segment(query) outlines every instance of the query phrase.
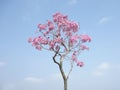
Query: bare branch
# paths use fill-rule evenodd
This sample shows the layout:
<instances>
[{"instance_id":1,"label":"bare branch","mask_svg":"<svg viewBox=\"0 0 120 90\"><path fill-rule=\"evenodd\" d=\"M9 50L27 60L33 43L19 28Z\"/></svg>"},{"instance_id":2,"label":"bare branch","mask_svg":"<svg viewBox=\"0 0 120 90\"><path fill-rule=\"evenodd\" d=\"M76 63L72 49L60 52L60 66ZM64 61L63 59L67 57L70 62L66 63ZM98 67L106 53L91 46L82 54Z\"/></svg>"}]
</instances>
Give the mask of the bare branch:
<instances>
[{"instance_id":1,"label":"bare branch","mask_svg":"<svg viewBox=\"0 0 120 90\"><path fill-rule=\"evenodd\" d=\"M78 46L79 48L81 44L80 40L77 44L76 46L75 44L75 46L71 48L73 50L77 48Z\"/></svg>"},{"instance_id":2,"label":"bare branch","mask_svg":"<svg viewBox=\"0 0 120 90\"><path fill-rule=\"evenodd\" d=\"M67 52L67 48L66 45L62 42L61 44L65 47L65 48Z\"/></svg>"},{"instance_id":3,"label":"bare branch","mask_svg":"<svg viewBox=\"0 0 120 90\"><path fill-rule=\"evenodd\" d=\"M57 59L55 59L58 54L61 58L61 54L59 53L60 47L59 48L57 51L53 50L55 52L55 56L54 54L53 59L54 63L56 63L59 67L60 65L60 63L55 60Z\"/></svg>"},{"instance_id":4,"label":"bare branch","mask_svg":"<svg viewBox=\"0 0 120 90\"><path fill-rule=\"evenodd\" d=\"M66 79L67 80L65 73L63 69L63 65L64 55L60 58L60 63L59 68L62 76L65 82Z\"/></svg>"},{"instance_id":5,"label":"bare branch","mask_svg":"<svg viewBox=\"0 0 120 90\"><path fill-rule=\"evenodd\" d=\"M73 61L71 61L71 67L69 72L67 76L67 80L68 79L71 72L72 72L73 66Z\"/></svg>"}]
</instances>

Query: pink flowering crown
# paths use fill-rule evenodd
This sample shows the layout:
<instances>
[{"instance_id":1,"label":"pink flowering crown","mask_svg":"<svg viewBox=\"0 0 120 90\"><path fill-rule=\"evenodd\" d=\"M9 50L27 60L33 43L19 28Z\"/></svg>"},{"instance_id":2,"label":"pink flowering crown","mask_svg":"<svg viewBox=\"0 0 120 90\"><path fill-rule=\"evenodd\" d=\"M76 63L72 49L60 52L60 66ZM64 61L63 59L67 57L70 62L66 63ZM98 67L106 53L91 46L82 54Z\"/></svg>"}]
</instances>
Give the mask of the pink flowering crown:
<instances>
[{"instance_id":1,"label":"pink flowering crown","mask_svg":"<svg viewBox=\"0 0 120 90\"><path fill-rule=\"evenodd\" d=\"M84 50L88 50L89 48L83 43L89 42L91 41L91 37L85 34L79 35L78 34L79 26L80 28L79 24L73 21L69 20L67 15L64 15L60 13L55 13L53 16L53 20L48 20L46 23L42 24L38 24L38 27L39 35L33 38L30 38L29 37L28 42L32 44L32 46L36 48L36 49L41 51L43 49L50 50L48 51L58 52L59 55L64 55L67 51L67 58L68 56L70 60L74 61L77 65L78 66L82 67L84 64L83 62L78 60L77 57L79 53L80 55L80 52Z\"/></svg>"}]
</instances>

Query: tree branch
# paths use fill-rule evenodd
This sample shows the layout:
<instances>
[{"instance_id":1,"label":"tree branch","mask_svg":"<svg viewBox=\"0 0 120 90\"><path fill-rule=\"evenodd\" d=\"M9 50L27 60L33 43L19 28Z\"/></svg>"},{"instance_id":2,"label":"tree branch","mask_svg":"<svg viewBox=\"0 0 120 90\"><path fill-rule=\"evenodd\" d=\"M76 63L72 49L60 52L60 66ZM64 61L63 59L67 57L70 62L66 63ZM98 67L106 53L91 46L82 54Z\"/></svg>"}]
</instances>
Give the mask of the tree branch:
<instances>
[{"instance_id":1,"label":"tree branch","mask_svg":"<svg viewBox=\"0 0 120 90\"><path fill-rule=\"evenodd\" d=\"M71 72L72 72L73 66L73 62L71 62L71 67L69 72L67 76L67 80L68 79Z\"/></svg>"},{"instance_id":2,"label":"tree branch","mask_svg":"<svg viewBox=\"0 0 120 90\"><path fill-rule=\"evenodd\" d=\"M58 53L60 55L58 52L59 52L60 48L56 51L54 51L55 53L54 57L53 55L53 59L54 63L56 63L59 67L60 65L60 63L55 60L57 59L55 59Z\"/></svg>"},{"instance_id":3,"label":"tree branch","mask_svg":"<svg viewBox=\"0 0 120 90\"><path fill-rule=\"evenodd\" d=\"M62 42L61 44L65 47L66 51L68 50L65 44Z\"/></svg>"},{"instance_id":4,"label":"tree branch","mask_svg":"<svg viewBox=\"0 0 120 90\"><path fill-rule=\"evenodd\" d=\"M60 64L59 67L61 74L65 82L66 79L66 76L64 72L62 64Z\"/></svg>"}]
</instances>

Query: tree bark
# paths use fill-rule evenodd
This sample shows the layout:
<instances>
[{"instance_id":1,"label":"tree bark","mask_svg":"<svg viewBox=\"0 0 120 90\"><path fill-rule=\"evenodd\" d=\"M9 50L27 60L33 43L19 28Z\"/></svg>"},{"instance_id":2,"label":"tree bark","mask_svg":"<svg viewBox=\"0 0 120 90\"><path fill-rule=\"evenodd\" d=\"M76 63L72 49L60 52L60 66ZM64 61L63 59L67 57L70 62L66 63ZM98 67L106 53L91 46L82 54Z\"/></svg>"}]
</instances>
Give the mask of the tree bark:
<instances>
[{"instance_id":1,"label":"tree bark","mask_svg":"<svg viewBox=\"0 0 120 90\"><path fill-rule=\"evenodd\" d=\"M67 79L65 79L64 82L64 90L67 90Z\"/></svg>"},{"instance_id":2,"label":"tree bark","mask_svg":"<svg viewBox=\"0 0 120 90\"><path fill-rule=\"evenodd\" d=\"M72 70L72 66L70 72L69 71L68 76L64 74L66 73L64 72L63 67L63 62L64 58L68 53L67 51L65 55L60 55L59 53L60 57L60 62L58 62L56 61L56 57L59 51L59 49L56 53L55 51L55 55L53 57L54 64L55 62L59 67L59 69L61 73L64 83L64 90L67 90L67 82L69 75Z\"/></svg>"},{"instance_id":3,"label":"tree bark","mask_svg":"<svg viewBox=\"0 0 120 90\"><path fill-rule=\"evenodd\" d=\"M62 64L60 64L59 67L61 73L64 83L64 90L67 90L67 82L68 78L66 76L63 70Z\"/></svg>"}]
</instances>

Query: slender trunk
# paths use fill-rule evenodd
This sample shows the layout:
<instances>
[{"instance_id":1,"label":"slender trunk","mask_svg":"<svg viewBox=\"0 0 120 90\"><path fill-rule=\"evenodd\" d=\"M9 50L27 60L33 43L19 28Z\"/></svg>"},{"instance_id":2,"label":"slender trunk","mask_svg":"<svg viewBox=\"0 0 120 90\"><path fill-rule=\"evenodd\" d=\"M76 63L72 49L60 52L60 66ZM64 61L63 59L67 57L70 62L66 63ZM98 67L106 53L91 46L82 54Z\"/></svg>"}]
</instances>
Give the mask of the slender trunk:
<instances>
[{"instance_id":1,"label":"slender trunk","mask_svg":"<svg viewBox=\"0 0 120 90\"><path fill-rule=\"evenodd\" d=\"M68 53L67 51L65 55L60 55L60 63L55 60L57 59L55 59L59 51L60 50L58 50L53 57L54 64L55 62L59 67L59 69L61 73L64 83L64 90L67 90L67 82L69 75L72 70L72 68L70 71L67 77L67 75L65 75L65 73L63 69L63 62L64 58Z\"/></svg>"},{"instance_id":2,"label":"slender trunk","mask_svg":"<svg viewBox=\"0 0 120 90\"><path fill-rule=\"evenodd\" d=\"M64 82L64 90L67 90L67 81L68 79L65 74L62 67L62 64L60 64L59 68Z\"/></svg>"},{"instance_id":3,"label":"slender trunk","mask_svg":"<svg viewBox=\"0 0 120 90\"><path fill-rule=\"evenodd\" d=\"M67 90L67 79L65 79L64 82L64 90Z\"/></svg>"}]
</instances>

